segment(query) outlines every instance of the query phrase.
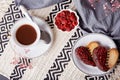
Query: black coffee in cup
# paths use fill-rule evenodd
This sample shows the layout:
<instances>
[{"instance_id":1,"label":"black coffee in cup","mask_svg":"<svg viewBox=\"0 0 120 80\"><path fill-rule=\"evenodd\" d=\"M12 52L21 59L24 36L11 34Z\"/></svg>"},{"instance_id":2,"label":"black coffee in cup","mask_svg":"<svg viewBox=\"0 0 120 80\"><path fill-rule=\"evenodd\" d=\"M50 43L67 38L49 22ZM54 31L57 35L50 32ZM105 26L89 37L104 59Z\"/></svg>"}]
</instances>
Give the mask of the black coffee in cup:
<instances>
[{"instance_id":1,"label":"black coffee in cup","mask_svg":"<svg viewBox=\"0 0 120 80\"><path fill-rule=\"evenodd\" d=\"M16 34L16 38L18 42L24 45L29 45L33 43L34 43L35 39L36 41L37 35L36 31L31 25L25 24L23 25L17 29Z\"/></svg>"}]
</instances>

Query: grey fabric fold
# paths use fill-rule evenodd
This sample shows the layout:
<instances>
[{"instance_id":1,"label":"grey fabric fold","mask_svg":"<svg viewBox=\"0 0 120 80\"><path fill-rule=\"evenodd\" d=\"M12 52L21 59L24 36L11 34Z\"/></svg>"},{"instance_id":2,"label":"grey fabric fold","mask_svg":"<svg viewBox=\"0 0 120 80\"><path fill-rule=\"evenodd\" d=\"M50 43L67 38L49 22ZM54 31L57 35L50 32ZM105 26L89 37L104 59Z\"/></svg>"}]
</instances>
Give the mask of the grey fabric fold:
<instances>
[{"instance_id":1,"label":"grey fabric fold","mask_svg":"<svg viewBox=\"0 0 120 80\"><path fill-rule=\"evenodd\" d=\"M0 80L10 80L8 78L0 74Z\"/></svg>"},{"instance_id":2,"label":"grey fabric fold","mask_svg":"<svg viewBox=\"0 0 120 80\"><path fill-rule=\"evenodd\" d=\"M80 15L83 21L83 26L81 28L87 32L87 31L92 32L102 33L111 37L111 38L119 40L120 38L120 10L119 8L115 8L117 9L113 12L112 9L111 11L109 10L106 16L106 11L105 11L103 6L107 3L108 4L107 6L111 9L112 7L112 2L111 4L110 0L98 0L98 2L94 3L95 10L92 6L91 6L89 1L87 0L74 0L74 3L77 5L75 5L77 8L78 12Z\"/></svg>"},{"instance_id":3,"label":"grey fabric fold","mask_svg":"<svg viewBox=\"0 0 120 80\"><path fill-rule=\"evenodd\" d=\"M116 9L116 11L112 12L114 11L109 11L106 17L106 11L105 13L104 6L102 5L107 4L107 6L111 8L112 6L112 2L111 4L110 0L73 0L77 9L78 13L80 16L82 20L83 26L80 26L83 31L83 32L87 33L91 33L95 32L98 33L102 33L109 36L113 39L118 40L120 39L120 34L119 36L120 32L120 9ZM19 5L23 5L27 8L30 9L41 8L49 6L53 4L58 3L66 0L15 0L16 4ZM89 1L98 1L93 3L94 5L94 7L93 7ZM118 1L120 5L120 0L112 0L114 1ZM95 7L95 9L93 8Z\"/></svg>"},{"instance_id":4,"label":"grey fabric fold","mask_svg":"<svg viewBox=\"0 0 120 80\"><path fill-rule=\"evenodd\" d=\"M58 3L66 0L15 0L15 2L17 6L22 5L23 5L28 9L34 9L47 7L56 3Z\"/></svg>"}]
</instances>

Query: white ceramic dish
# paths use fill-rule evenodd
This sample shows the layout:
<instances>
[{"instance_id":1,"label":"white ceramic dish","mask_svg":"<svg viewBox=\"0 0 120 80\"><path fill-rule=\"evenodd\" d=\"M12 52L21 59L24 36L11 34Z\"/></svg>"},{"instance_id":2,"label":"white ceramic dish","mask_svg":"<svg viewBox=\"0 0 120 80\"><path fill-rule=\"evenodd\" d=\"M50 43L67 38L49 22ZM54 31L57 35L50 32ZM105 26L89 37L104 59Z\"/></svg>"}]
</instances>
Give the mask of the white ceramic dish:
<instances>
[{"instance_id":1,"label":"white ceramic dish","mask_svg":"<svg viewBox=\"0 0 120 80\"><path fill-rule=\"evenodd\" d=\"M46 22L40 19L41 18L33 17L34 21L39 25L39 27L43 29L47 32L49 33L47 34L49 34L51 39L50 43L47 44L40 40L38 44L32 47L24 48L17 46L14 41L13 38L10 38L10 44L13 49L15 52L16 53L23 57L25 57L32 58L37 57L45 53L47 53L48 49L52 46L53 40L53 35L52 31ZM14 27L13 28L14 30Z\"/></svg>"},{"instance_id":2,"label":"white ceramic dish","mask_svg":"<svg viewBox=\"0 0 120 80\"><path fill-rule=\"evenodd\" d=\"M90 34L89 34L78 39L78 40L75 44L72 51L72 58L74 63L77 67L78 69L87 74L92 75L102 75L110 72L112 69L111 69L106 72L104 72L99 69L97 68L99 67L94 67L86 64L81 61L75 53L75 49L80 46L86 46L89 42L94 41L98 41L101 45L106 46L110 48L116 48L116 46L112 39L105 35L96 33L92 33Z\"/></svg>"},{"instance_id":3,"label":"white ceramic dish","mask_svg":"<svg viewBox=\"0 0 120 80\"><path fill-rule=\"evenodd\" d=\"M76 12L70 9L62 9L61 11L57 12L55 16L53 21L55 26L56 26L58 30L62 30L60 29L58 29L57 25L55 23L55 19L58 14L65 10L67 10L74 13L77 18L77 21L78 23L74 28L79 25L79 18Z\"/></svg>"}]
</instances>

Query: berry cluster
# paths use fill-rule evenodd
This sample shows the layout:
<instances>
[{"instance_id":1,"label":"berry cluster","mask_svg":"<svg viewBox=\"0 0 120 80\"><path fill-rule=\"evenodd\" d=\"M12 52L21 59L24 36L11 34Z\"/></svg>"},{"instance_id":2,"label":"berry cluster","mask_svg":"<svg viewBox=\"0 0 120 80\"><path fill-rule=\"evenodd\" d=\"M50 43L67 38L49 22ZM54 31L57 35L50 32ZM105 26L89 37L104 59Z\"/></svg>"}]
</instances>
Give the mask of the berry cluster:
<instances>
[{"instance_id":1,"label":"berry cluster","mask_svg":"<svg viewBox=\"0 0 120 80\"><path fill-rule=\"evenodd\" d=\"M56 15L55 19L55 23L59 29L61 29L63 31L70 31L78 24L77 19L77 18L74 12L70 12L69 10L64 10L60 12Z\"/></svg>"}]
</instances>

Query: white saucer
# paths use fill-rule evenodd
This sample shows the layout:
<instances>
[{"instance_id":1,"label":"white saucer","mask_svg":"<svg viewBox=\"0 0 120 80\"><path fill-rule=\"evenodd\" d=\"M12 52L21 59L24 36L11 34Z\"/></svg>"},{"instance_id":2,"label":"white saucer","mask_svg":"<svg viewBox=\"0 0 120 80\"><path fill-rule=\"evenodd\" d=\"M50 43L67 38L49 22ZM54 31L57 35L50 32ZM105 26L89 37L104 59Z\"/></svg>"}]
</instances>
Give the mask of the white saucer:
<instances>
[{"instance_id":1,"label":"white saucer","mask_svg":"<svg viewBox=\"0 0 120 80\"><path fill-rule=\"evenodd\" d=\"M33 47L27 48L23 48L16 45L12 37L10 40L10 44L14 51L18 54L23 57L32 58L37 57L45 53L47 53L48 49L51 47L53 40L53 35L52 31L46 22L39 18L35 17L33 17L34 21L39 25L40 29L42 28L43 29L47 32L48 32L49 36L50 34L51 40L48 44L47 44L40 40L40 42L36 45ZM14 30L14 27L13 28Z\"/></svg>"}]
</instances>

